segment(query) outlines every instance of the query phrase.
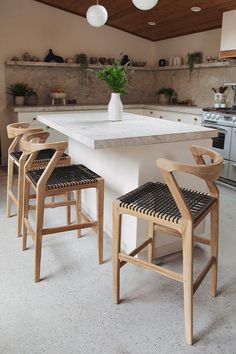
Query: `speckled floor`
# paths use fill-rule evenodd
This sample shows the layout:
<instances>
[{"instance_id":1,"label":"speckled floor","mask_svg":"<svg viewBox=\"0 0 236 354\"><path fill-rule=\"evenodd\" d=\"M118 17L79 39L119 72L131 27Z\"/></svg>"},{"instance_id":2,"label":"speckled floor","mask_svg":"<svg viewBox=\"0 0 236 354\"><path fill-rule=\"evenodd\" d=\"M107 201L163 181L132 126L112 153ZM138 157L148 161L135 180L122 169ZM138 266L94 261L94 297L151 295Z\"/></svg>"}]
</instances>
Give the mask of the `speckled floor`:
<instances>
[{"instance_id":1,"label":"speckled floor","mask_svg":"<svg viewBox=\"0 0 236 354\"><path fill-rule=\"evenodd\" d=\"M53 236L43 239L42 273L43 281L37 284L33 284L33 249L31 240L27 252L20 251L21 241L15 237L16 217L6 219L5 214L5 171L0 171L0 225L1 229L0 248L0 354L62 354L150 354L154 353L163 354L178 353L231 354L236 353L236 231L235 225L236 193L221 187L221 226L219 282L219 296L211 299L209 277L207 277L194 297L194 347L186 346L184 338L183 297L182 284L130 265L122 269L121 295L122 301L120 305L112 305L111 240L105 240L105 262L101 267L96 264L96 243L94 235L90 232L78 240L73 232ZM199 271L207 258L207 250L203 247L195 247L195 271ZM181 270L181 254L177 254L164 261L166 266ZM46 219L50 219L50 213L54 213L56 223L64 213L57 210L48 211Z\"/></svg>"}]
</instances>

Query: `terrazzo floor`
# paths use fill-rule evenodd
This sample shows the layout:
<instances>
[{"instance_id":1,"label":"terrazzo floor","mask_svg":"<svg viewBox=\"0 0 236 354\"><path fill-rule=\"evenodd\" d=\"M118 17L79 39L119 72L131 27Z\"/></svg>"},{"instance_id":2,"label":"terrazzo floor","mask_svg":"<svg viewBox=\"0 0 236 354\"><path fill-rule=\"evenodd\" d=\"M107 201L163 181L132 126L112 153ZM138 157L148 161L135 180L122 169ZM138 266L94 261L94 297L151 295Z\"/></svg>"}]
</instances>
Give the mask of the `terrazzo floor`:
<instances>
[{"instance_id":1,"label":"terrazzo floor","mask_svg":"<svg viewBox=\"0 0 236 354\"><path fill-rule=\"evenodd\" d=\"M122 268L121 293L122 302L117 306L112 303L111 243L109 238L105 243L105 264L97 266L96 240L92 233L85 233L81 239L77 239L74 232L44 238L43 243L42 268L41 273L43 280L36 285L33 281L33 271L34 255L32 243L29 239L29 250L21 252L21 239L16 239L16 217L6 218L5 213L6 185L6 170L1 170L0 175L0 354L155 354L188 353L221 354L236 354L236 197L236 193L221 186L221 226L219 272L219 294L217 298L211 298L209 276L204 281L194 297L194 346L185 345L184 332L183 303L183 292L181 284L131 265ZM195 273L199 271L207 260L208 250L203 246L194 248ZM164 260L161 264L180 272L182 265L181 252ZM46 216L47 225L53 219L56 224L64 217L63 208L47 211Z\"/></svg>"}]
</instances>

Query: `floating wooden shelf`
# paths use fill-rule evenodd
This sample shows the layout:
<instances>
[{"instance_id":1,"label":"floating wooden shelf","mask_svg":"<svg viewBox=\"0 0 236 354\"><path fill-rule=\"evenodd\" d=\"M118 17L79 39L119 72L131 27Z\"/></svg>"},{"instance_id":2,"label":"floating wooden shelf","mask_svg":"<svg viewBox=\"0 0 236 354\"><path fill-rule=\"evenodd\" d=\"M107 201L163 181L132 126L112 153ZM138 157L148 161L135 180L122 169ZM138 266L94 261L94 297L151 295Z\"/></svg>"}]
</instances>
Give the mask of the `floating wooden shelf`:
<instances>
[{"instance_id":1,"label":"floating wooden shelf","mask_svg":"<svg viewBox=\"0 0 236 354\"><path fill-rule=\"evenodd\" d=\"M21 66L44 67L48 67L69 68L81 68L80 64L74 63L61 63L49 62L17 61L6 61L6 65L15 66ZM129 66L127 67L129 70L136 69L134 70L147 71L157 71L176 70L180 70L189 69L188 65L182 65L180 66L175 66L153 67L146 67L148 66L142 67ZM226 61L210 63L195 64L193 69L208 68L231 67L236 67L236 60L228 60ZM99 69L103 67L103 65L99 65L97 64L95 65L89 65L89 67L87 68L94 69Z\"/></svg>"},{"instance_id":2,"label":"floating wooden shelf","mask_svg":"<svg viewBox=\"0 0 236 354\"><path fill-rule=\"evenodd\" d=\"M43 67L49 67L68 68L81 68L81 65L76 63L63 63L47 62L43 62L23 61L6 61L6 65L13 66L24 66ZM127 68L131 70L133 69L138 70L151 71L156 70L156 68L146 67L142 67L128 66ZM92 65L90 64L88 68L93 69L100 69L104 66L103 65L95 64L97 65Z\"/></svg>"}]
</instances>

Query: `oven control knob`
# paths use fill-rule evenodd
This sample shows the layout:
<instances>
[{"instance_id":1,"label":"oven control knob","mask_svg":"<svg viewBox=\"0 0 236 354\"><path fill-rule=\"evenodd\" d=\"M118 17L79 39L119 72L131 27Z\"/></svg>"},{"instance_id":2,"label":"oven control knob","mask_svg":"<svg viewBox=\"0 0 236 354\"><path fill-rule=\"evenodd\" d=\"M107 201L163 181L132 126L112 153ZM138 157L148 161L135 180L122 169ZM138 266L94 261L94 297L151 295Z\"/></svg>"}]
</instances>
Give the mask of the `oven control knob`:
<instances>
[{"instance_id":1,"label":"oven control knob","mask_svg":"<svg viewBox=\"0 0 236 354\"><path fill-rule=\"evenodd\" d=\"M208 118L212 115L210 113L206 113L206 117Z\"/></svg>"},{"instance_id":2,"label":"oven control knob","mask_svg":"<svg viewBox=\"0 0 236 354\"><path fill-rule=\"evenodd\" d=\"M220 115L218 114L215 116L216 120L219 120L220 119Z\"/></svg>"},{"instance_id":3,"label":"oven control knob","mask_svg":"<svg viewBox=\"0 0 236 354\"><path fill-rule=\"evenodd\" d=\"M212 120L215 116L215 114L211 114L211 115Z\"/></svg>"}]
</instances>

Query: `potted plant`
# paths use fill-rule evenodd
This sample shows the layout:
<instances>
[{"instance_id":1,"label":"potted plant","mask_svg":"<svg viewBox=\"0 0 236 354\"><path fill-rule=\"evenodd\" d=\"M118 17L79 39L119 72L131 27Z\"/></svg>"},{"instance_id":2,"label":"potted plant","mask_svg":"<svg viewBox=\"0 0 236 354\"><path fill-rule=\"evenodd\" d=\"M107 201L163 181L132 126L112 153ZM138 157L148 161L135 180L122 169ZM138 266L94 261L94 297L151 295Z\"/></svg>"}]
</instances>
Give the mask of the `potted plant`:
<instances>
[{"instance_id":1,"label":"potted plant","mask_svg":"<svg viewBox=\"0 0 236 354\"><path fill-rule=\"evenodd\" d=\"M120 95L125 95L127 94L126 90L126 86L128 82L128 77L127 70L126 66L121 66L119 62L109 66L106 66L101 70L97 72L97 77L106 82L111 91L111 99L108 106L108 120L114 121L118 121L122 120L123 106L122 101L121 103Z\"/></svg>"},{"instance_id":2,"label":"potted plant","mask_svg":"<svg viewBox=\"0 0 236 354\"><path fill-rule=\"evenodd\" d=\"M203 59L203 55L202 52L196 52L198 51L192 53L188 53L187 58L187 65L189 66L190 72L192 72L194 68L194 64L198 64L202 63Z\"/></svg>"},{"instance_id":3,"label":"potted plant","mask_svg":"<svg viewBox=\"0 0 236 354\"><path fill-rule=\"evenodd\" d=\"M169 104L171 99L171 97L174 93L174 90L171 88L161 88L160 90L155 93L158 95L159 95L159 103L162 104Z\"/></svg>"},{"instance_id":4,"label":"potted plant","mask_svg":"<svg viewBox=\"0 0 236 354\"><path fill-rule=\"evenodd\" d=\"M21 82L17 83L14 83L9 86L7 90L7 92L8 94L13 96L14 100L14 103L17 105L24 105L25 96L28 91L30 90L29 86L25 83Z\"/></svg>"}]
</instances>

